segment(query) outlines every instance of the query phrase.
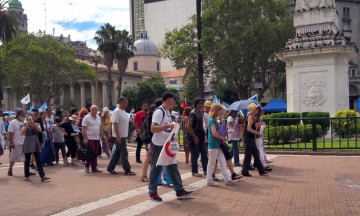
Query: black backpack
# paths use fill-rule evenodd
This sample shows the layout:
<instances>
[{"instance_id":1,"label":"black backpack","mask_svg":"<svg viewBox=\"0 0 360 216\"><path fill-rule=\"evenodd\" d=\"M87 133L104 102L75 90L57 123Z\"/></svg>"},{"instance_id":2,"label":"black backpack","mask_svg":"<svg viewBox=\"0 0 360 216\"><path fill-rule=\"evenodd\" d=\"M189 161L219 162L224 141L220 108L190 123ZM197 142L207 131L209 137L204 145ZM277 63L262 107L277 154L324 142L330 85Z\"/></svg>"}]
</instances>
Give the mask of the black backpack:
<instances>
[{"instance_id":1,"label":"black backpack","mask_svg":"<svg viewBox=\"0 0 360 216\"><path fill-rule=\"evenodd\" d=\"M151 132L152 116L152 115L150 116L145 116L141 125L140 132L140 139L141 139L143 143L150 143L153 135ZM163 119L165 115L165 110L164 112L163 108L157 108L161 110L162 110L163 115Z\"/></svg>"}]
</instances>

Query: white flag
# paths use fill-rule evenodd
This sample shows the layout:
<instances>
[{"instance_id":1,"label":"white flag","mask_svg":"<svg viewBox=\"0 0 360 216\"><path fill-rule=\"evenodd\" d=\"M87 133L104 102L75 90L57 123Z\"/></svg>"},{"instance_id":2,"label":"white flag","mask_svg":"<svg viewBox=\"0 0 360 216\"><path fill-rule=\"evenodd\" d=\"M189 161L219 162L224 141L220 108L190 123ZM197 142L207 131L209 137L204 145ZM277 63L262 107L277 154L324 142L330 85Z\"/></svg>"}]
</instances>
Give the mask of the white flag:
<instances>
[{"instance_id":1,"label":"white flag","mask_svg":"<svg viewBox=\"0 0 360 216\"><path fill-rule=\"evenodd\" d=\"M27 104L30 103L30 94L28 94L22 99L21 100L22 105L23 104Z\"/></svg>"},{"instance_id":2,"label":"white flag","mask_svg":"<svg viewBox=\"0 0 360 216\"><path fill-rule=\"evenodd\" d=\"M156 166L164 165L166 166L172 164L177 164L176 155L179 149L179 146L177 137L180 126L177 122L174 127L171 131L164 145L160 154Z\"/></svg>"}]
</instances>

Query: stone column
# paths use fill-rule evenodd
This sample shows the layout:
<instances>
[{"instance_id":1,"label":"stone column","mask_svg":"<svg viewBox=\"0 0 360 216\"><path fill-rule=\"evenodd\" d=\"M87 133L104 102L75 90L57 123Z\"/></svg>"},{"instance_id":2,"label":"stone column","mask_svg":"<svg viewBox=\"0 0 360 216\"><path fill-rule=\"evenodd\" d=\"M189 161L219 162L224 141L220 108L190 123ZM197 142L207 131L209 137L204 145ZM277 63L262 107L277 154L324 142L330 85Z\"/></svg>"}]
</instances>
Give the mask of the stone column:
<instances>
[{"instance_id":1,"label":"stone column","mask_svg":"<svg viewBox=\"0 0 360 216\"><path fill-rule=\"evenodd\" d=\"M102 83L102 107L108 106L108 100L107 102L108 97L107 88L107 83L108 82L104 81Z\"/></svg>"},{"instance_id":2,"label":"stone column","mask_svg":"<svg viewBox=\"0 0 360 216\"><path fill-rule=\"evenodd\" d=\"M16 100L18 100L14 94L13 99L13 109L12 109L14 112L17 107L18 101Z\"/></svg>"},{"instance_id":3,"label":"stone column","mask_svg":"<svg viewBox=\"0 0 360 216\"><path fill-rule=\"evenodd\" d=\"M94 82L91 86L91 103L94 104L99 105L97 104L96 103L96 89L95 84Z\"/></svg>"},{"instance_id":4,"label":"stone column","mask_svg":"<svg viewBox=\"0 0 360 216\"><path fill-rule=\"evenodd\" d=\"M81 82L80 85L81 103L80 101L81 107L85 107L86 106L85 91L85 83L83 82Z\"/></svg>"},{"instance_id":5,"label":"stone column","mask_svg":"<svg viewBox=\"0 0 360 216\"><path fill-rule=\"evenodd\" d=\"M116 80L115 82L114 80L113 93L114 91L113 98L113 103L112 104L116 105L117 103L118 96L117 87L119 82Z\"/></svg>"},{"instance_id":6,"label":"stone column","mask_svg":"<svg viewBox=\"0 0 360 216\"><path fill-rule=\"evenodd\" d=\"M60 97L60 104L61 106L64 102L65 94L65 89L63 89L63 91Z\"/></svg>"},{"instance_id":7,"label":"stone column","mask_svg":"<svg viewBox=\"0 0 360 216\"><path fill-rule=\"evenodd\" d=\"M9 97L8 99L9 96L8 91L5 87L3 90L4 105L4 109L7 110L9 110Z\"/></svg>"},{"instance_id":8,"label":"stone column","mask_svg":"<svg viewBox=\"0 0 360 216\"><path fill-rule=\"evenodd\" d=\"M73 101L75 97L74 96L74 85L70 85L70 97Z\"/></svg>"}]
</instances>

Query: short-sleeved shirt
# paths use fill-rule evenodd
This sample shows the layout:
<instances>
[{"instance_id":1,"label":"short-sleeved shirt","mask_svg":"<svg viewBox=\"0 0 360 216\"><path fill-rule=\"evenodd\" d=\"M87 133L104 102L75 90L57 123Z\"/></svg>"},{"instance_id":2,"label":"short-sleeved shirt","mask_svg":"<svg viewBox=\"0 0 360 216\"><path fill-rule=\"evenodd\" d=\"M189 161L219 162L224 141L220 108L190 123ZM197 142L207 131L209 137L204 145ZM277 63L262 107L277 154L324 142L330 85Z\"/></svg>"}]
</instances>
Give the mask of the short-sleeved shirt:
<instances>
[{"instance_id":1,"label":"short-sleeved shirt","mask_svg":"<svg viewBox=\"0 0 360 216\"><path fill-rule=\"evenodd\" d=\"M53 115L51 115L51 117L46 116L45 120L46 120L50 127L55 124L55 119Z\"/></svg>"},{"instance_id":2,"label":"short-sleeved shirt","mask_svg":"<svg viewBox=\"0 0 360 216\"><path fill-rule=\"evenodd\" d=\"M94 118L90 113L84 117L82 122L82 126L85 127L86 133L88 140L100 140L100 134L101 120L99 116L97 115L96 114Z\"/></svg>"},{"instance_id":3,"label":"short-sleeved shirt","mask_svg":"<svg viewBox=\"0 0 360 216\"><path fill-rule=\"evenodd\" d=\"M203 120L204 122L203 116L203 112L195 109L193 109L190 114L190 120L192 124L191 126L193 130L196 135L204 135L205 133L203 125Z\"/></svg>"},{"instance_id":4,"label":"short-sleeved shirt","mask_svg":"<svg viewBox=\"0 0 360 216\"><path fill-rule=\"evenodd\" d=\"M126 138L128 137L129 125L130 115L123 110L119 108L116 108L113 112L111 117L112 127L112 136L115 137L116 137L115 129L116 130L118 130L121 138ZM114 123L118 123L118 127L116 129Z\"/></svg>"},{"instance_id":5,"label":"short-sleeved shirt","mask_svg":"<svg viewBox=\"0 0 360 216\"><path fill-rule=\"evenodd\" d=\"M214 125L215 125L216 130L220 129L218 124L214 118L209 118L208 127L208 149L219 149L220 147L220 141L216 138L213 136L211 129L211 126Z\"/></svg>"},{"instance_id":6,"label":"short-sleeved shirt","mask_svg":"<svg viewBox=\"0 0 360 216\"><path fill-rule=\"evenodd\" d=\"M140 129L145 116L149 113L142 111L140 111L136 113L134 117L134 121L137 121L137 128Z\"/></svg>"},{"instance_id":7,"label":"short-sleeved shirt","mask_svg":"<svg viewBox=\"0 0 360 216\"><path fill-rule=\"evenodd\" d=\"M24 122L22 122L16 119L15 119L10 122L8 131L9 133L13 133L13 141L15 145L23 145L25 137L25 136L21 134L21 128L23 124L24 126Z\"/></svg>"},{"instance_id":8,"label":"short-sleeved shirt","mask_svg":"<svg viewBox=\"0 0 360 216\"><path fill-rule=\"evenodd\" d=\"M233 140L238 141L240 140L240 129L239 120L236 116L236 118L234 118L231 116L229 116L227 120L228 126L228 136L229 140ZM230 127L230 124L228 124L232 122L234 122L234 123L233 127Z\"/></svg>"},{"instance_id":9,"label":"short-sleeved shirt","mask_svg":"<svg viewBox=\"0 0 360 216\"><path fill-rule=\"evenodd\" d=\"M64 135L62 131L60 129L58 125L55 124L51 126L51 133L53 134L52 141L58 143L63 143L64 141Z\"/></svg>"},{"instance_id":10,"label":"short-sleeved shirt","mask_svg":"<svg viewBox=\"0 0 360 216\"><path fill-rule=\"evenodd\" d=\"M171 113L166 109L161 106L159 108L154 111L152 118L152 123L154 123L158 125L164 125L168 124L172 122L171 115ZM170 133L171 129L167 129L169 130L166 130L156 133L153 134L152 141L153 144L159 146L163 146Z\"/></svg>"}]
</instances>

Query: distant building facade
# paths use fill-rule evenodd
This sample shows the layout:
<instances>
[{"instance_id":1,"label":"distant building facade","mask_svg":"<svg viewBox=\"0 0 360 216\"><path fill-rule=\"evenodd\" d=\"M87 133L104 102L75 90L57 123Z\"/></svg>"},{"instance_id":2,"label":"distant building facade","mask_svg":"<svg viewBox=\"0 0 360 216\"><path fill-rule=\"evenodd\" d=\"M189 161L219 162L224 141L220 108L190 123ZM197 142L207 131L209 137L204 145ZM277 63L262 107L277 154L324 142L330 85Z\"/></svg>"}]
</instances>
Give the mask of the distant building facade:
<instances>
[{"instance_id":1,"label":"distant building facade","mask_svg":"<svg viewBox=\"0 0 360 216\"><path fill-rule=\"evenodd\" d=\"M12 0L9 2L8 11L12 11L15 12L17 20L18 20L19 24L19 30L26 32L28 31L28 22L27 16L24 12L24 10L20 1L16 0Z\"/></svg>"}]
</instances>

